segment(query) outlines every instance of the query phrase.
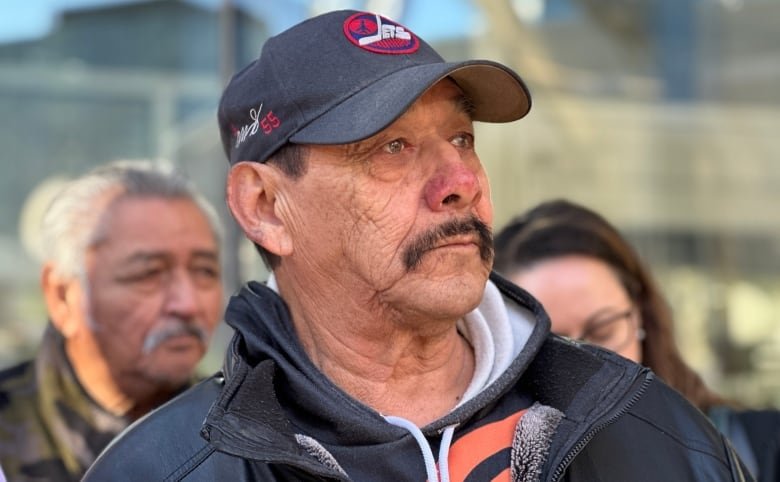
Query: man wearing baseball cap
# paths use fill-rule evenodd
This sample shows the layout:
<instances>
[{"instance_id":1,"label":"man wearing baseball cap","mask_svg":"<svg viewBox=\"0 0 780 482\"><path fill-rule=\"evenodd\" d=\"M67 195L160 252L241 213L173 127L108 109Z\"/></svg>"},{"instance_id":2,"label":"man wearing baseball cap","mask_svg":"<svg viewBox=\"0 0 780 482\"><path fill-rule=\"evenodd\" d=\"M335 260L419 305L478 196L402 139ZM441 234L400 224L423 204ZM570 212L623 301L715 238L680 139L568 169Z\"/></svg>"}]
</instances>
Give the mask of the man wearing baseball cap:
<instances>
[{"instance_id":1,"label":"man wearing baseball cap","mask_svg":"<svg viewBox=\"0 0 780 482\"><path fill-rule=\"evenodd\" d=\"M309 19L266 41L259 58L235 75L223 93L218 113L221 136L230 165L226 197L233 215L273 272L266 284L251 282L230 300L225 319L236 330L222 371L158 411L120 438L94 465L84 480L332 480L336 481L743 480L741 464L728 445L696 410L644 368L594 347L580 345L551 335L545 310L525 292L492 272L492 208L487 177L475 149L473 121L508 122L523 118L531 108L530 94L519 76L504 65L485 60L447 63L411 30L387 18L368 12L336 11Z\"/></svg>"}]
</instances>

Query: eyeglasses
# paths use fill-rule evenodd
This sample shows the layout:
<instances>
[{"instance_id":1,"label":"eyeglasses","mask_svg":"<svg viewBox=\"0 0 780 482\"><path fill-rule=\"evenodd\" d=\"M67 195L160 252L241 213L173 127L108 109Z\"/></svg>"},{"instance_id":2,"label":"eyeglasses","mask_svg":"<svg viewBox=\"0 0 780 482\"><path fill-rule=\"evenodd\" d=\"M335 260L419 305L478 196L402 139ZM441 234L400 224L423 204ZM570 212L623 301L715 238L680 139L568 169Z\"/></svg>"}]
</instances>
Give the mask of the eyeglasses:
<instances>
[{"instance_id":1,"label":"eyeglasses","mask_svg":"<svg viewBox=\"0 0 780 482\"><path fill-rule=\"evenodd\" d=\"M593 318L587 321L585 331L579 340L592 344L599 345L612 351L619 352L627 347L636 340L643 340L645 335L644 331L639 327L636 315L636 311L633 307L624 311Z\"/></svg>"}]
</instances>

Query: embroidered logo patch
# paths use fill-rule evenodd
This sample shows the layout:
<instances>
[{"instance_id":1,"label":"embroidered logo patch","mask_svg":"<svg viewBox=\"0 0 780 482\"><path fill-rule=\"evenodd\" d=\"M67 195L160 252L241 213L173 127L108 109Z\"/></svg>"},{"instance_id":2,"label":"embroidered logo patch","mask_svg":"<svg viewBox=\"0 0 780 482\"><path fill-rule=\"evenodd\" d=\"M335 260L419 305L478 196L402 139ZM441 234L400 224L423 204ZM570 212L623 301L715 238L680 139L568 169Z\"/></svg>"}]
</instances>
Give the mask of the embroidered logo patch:
<instances>
[{"instance_id":1,"label":"embroidered logo patch","mask_svg":"<svg viewBox=\"0 0 780 482\"><path fill-rule=\"evenodd\" d=\"M345 35L354 44L366 50L377 53L392 54L405 54L412 53L418 50L420 43L418 37L404 27L393 21L376 14L363 12L355 14L346 19L343 26Z\"/></svg>"}]
</instances>

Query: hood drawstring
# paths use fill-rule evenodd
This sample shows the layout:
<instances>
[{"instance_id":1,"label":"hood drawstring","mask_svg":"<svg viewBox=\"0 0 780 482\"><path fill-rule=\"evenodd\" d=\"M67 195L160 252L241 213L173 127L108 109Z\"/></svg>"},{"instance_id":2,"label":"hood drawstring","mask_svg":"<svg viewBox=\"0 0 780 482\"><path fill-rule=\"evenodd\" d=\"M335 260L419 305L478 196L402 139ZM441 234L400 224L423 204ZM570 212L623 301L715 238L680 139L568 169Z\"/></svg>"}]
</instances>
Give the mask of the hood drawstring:
<instances>
[{"instance_id":1,"label":"hood drawstring","mask_svg":"<svg viewBox=\"0 0 780 482\"><path fill-rule=\"evenodd\" d=\"M439 451L439 467L437 471L436 463L430 445L419 427L410 421L401 417L391 416L384 416L385 420L391 424L405 429L413 436L419 447L423 457L425 464L428 482L449 482L448 455L456 425L451 425L445 428L442 433L442 438Z\"/></svg>"},{"instance_id":2,"label":"hood drawstring","mask_svg":"<svg viewBox=\"0 0 780 482\"><path fill-rule=\"evenodd\" d=\"M449 456L449 452L456 424L448 426L443 430L441 444L440 442L439 457L439 462L440 482L449 482L450 479L449 474L448 460Z\"/></svg>"}]
</instances>

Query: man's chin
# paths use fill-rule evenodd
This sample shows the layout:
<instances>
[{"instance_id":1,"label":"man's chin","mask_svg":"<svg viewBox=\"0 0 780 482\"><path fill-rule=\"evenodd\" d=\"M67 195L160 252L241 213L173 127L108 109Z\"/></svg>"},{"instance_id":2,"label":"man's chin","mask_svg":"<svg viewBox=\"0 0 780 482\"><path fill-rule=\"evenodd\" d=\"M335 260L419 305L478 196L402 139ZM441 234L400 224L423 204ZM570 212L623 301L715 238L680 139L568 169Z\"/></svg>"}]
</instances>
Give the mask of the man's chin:
<instances>
[{"instance_id":1,"label":"man's chin","mask_svg":"<svg viewBox=\"0 0 780 482\"><path fill-rule=\"evenodd\" d=\"M184 384L191 380L196 367L201 360L205 353L205 349L202 344L176 343L166 343L162 344L151 353L148 358L150 362L147 372L153 379L174 387Z\"/></svg>"},{"instance_id":2,"label":"man's chin","mask_svg":"<svg viewBox=\"0 0 780 482\"><path fill-rule=\"evenodd\" d=\"M160 367L160 369L152 373L147 373L147 379L157 386L159 390L172 391L177 391L189 385L194 378L195 365L188 365L184 366L178 365L176 366Z\"/></svg>"},{"instance_id":3,"label":"man's chin","mask_svg":"<svg viewBox=\"0 0 780 482\"><path fill-rule=\"evenodd\" d=\"M169 338L158 347L157 350L172 353L180 353L185 354L191 352L198 352L202 353L205 349L204 345L198 337L190 335L182 335Z\"/></svg>"},{"instance_id":4,"label":"man's chin","mask_svg":"<svg viewBox=\"0 0 780 482\"><path fill-rule=\"evenodd\" d=\"M442 266L441 264L431 267L424 262L417 271L411 272L404 278L402 295L395 295L404 298L415 299L414 303L419 303L423 311L430 310L432 314L438 314L446 316L450 314L460 316L471 310L478 305L482 298L490 271L488 266L483 262L473 262L473 265Z\"/></svg>"}]
</instances>

